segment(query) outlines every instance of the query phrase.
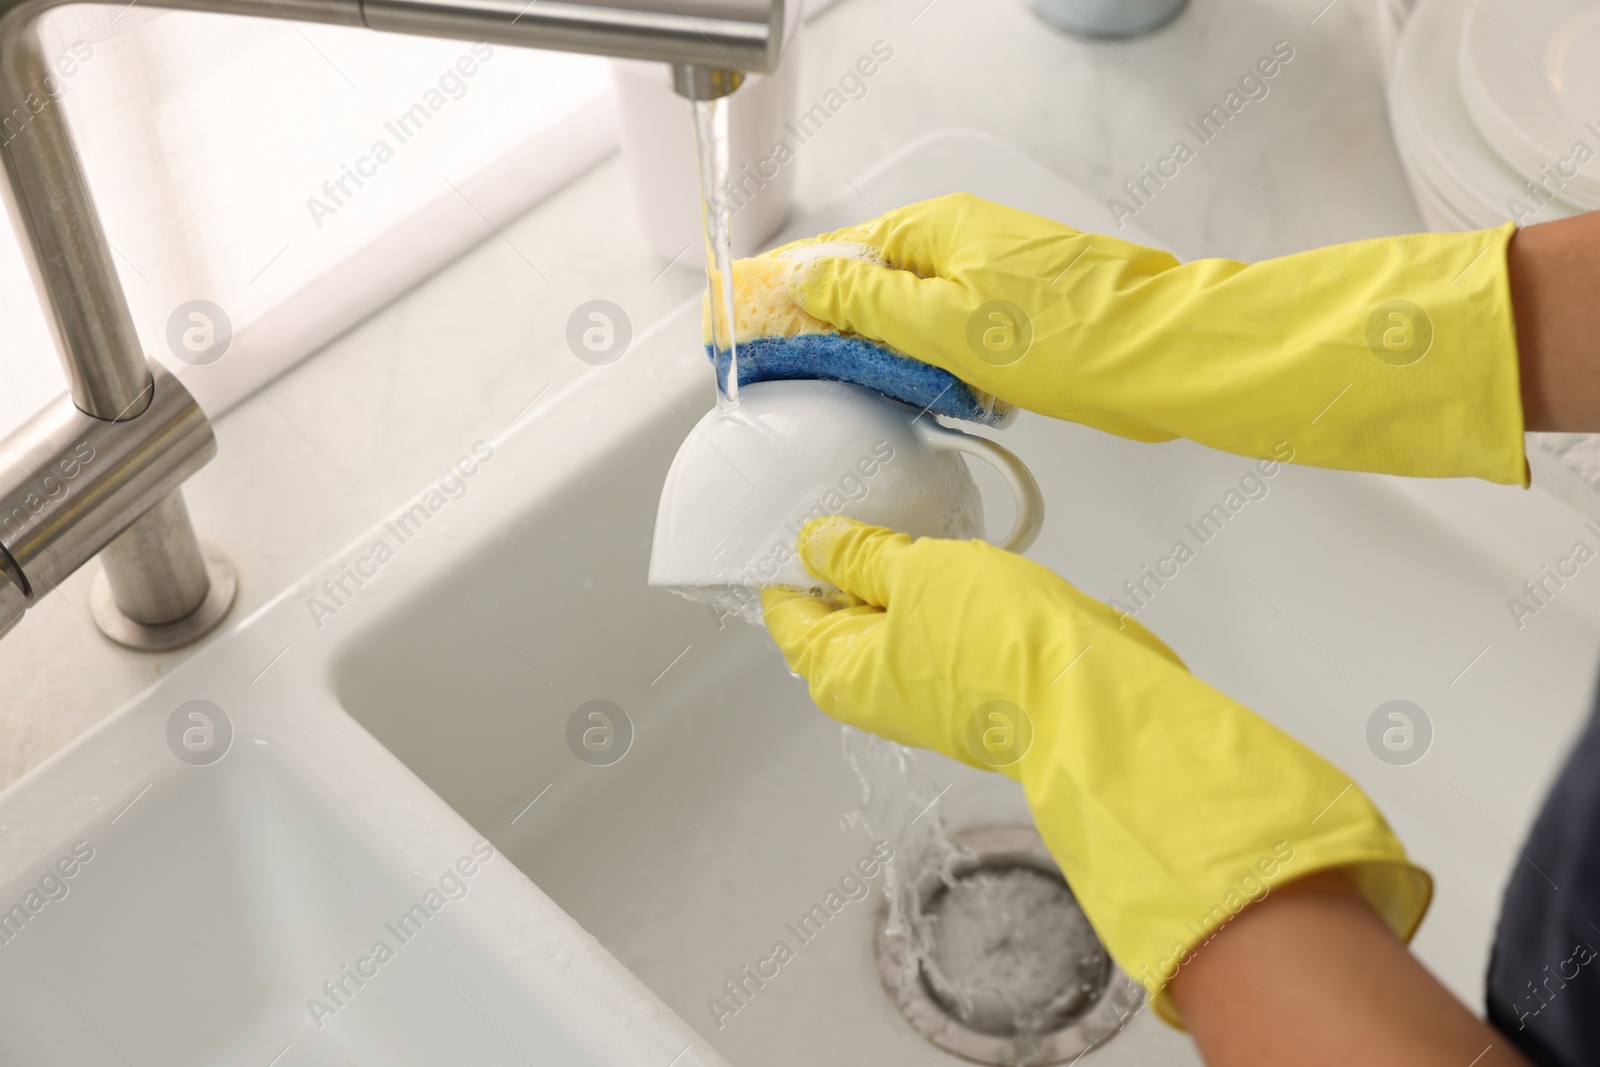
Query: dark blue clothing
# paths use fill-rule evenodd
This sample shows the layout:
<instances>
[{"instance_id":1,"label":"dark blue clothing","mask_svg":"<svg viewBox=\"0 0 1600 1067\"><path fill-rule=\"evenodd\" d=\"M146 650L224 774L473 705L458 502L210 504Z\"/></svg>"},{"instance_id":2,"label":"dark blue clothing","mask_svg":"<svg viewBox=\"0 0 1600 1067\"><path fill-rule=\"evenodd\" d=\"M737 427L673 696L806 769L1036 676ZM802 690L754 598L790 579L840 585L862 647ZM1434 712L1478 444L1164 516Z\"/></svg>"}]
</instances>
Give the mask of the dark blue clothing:
<instances>
[{"instance_id":1,"label":"dark blue clothing","mask_svg":"<svg viewBox=\"0 0 1600 1067\"><path fill-rule=\"evenodd\" d=\"M1600 708L1599 704L1548 796L1507 887L1489 969L1487 995L1490 1021L1540 1067L1595 1067L1600 1064Z\"/></svg>"}]
</instances>

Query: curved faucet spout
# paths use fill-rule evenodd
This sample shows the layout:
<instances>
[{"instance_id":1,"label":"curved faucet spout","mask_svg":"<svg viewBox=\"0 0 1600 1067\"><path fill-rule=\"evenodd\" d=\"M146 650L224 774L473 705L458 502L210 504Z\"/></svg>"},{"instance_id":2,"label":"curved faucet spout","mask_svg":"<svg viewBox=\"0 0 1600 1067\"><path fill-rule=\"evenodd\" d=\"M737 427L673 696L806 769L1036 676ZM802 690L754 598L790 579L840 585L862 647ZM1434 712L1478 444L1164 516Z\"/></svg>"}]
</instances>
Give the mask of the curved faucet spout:
<instances>
[{"instance_id":1,"label":"curved faucet spout","mask_svg":"<svg viewBox=\"0 0 1600 1067\"><path fill-rule=\"evenodd\" d=\"M0 0L0 151L7 208L25 236L25 258L67 374L72 402L84 415L111 423L136 422L151 406L156 390L60 99L63 88L38 33L40 16L70 0ZM144 6L363 27L388 32L658 61L673 65L686 96L719 95L733 91L746 73L769 73L779 60L784 0L147 0ZM147 513L96 515L93 530L125 530L141 543L140 552L111 553L103 560L109 569L158 551L171 554L157 569L193 594L174 599L169 590L152 590L149 603L123 603L153 583L111 578L120 609L147 632L168 620L178 624L208 597L205 575L183 574L203 565L203 557L181 506L147 506ZM60 574L38 582L0 515L0 635L18 610L18 589L30 604L36 588L49 588ZM29 485L50 471L0 471L0 484ZM68 537L77 520L64 514L58 524L42 523ZM138 523L162 524L159 531L133 529ZM175 378L162 388L183 390ZM31 543L34 556L49 548Z\"/></svg>"}]
</instances>

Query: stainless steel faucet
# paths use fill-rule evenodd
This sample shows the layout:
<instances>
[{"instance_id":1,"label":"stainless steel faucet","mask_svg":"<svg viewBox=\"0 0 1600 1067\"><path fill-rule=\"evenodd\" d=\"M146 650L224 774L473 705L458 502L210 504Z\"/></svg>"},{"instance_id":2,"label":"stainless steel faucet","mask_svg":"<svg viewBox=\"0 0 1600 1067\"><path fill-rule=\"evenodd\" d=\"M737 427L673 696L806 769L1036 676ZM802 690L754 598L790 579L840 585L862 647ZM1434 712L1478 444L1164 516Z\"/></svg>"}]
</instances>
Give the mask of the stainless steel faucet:
<instances>
[{"instance_id":1,"label":"stainless steel faucet","mask_svg":"<svg viewBox=\"0 0 1600 1067\"><path fill-rule=\"evenodd\" d=\"M40 16L70 0L0 0L0 153L7 176L6 205L25 233L28 264L70 382L69 390L0 444L0 637L34 604L98 553L104 566L91 591L92 614L103 633L120 644L148 651L178 647L202 636L222 620L234 600L235 574L221 554L203 551L190 522L179 486L216 453L215 437L204 414L181 383L143 353L59 98L60 91L38 31ZM769 73L778 61L784 0L146 0L146 6L366 27L380 31L649 60L672 64L675 89L692 100L712 99L735 91L747 73Z\"/></svg>"}]
</instances>

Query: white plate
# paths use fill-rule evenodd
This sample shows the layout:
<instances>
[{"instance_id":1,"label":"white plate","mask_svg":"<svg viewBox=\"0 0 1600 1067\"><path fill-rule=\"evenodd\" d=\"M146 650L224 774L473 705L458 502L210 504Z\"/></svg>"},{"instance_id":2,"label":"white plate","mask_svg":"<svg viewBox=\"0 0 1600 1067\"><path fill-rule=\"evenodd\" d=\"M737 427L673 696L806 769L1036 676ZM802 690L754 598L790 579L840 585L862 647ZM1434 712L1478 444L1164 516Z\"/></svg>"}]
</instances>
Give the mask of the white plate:
<instances>
[{"instance_id":1,"label":"white plate","mask_svg":"<svg viewBox=\"0 0 1600 1067\"><path fill-rule=\"evenodd\" d=\"M1523 188L1525 182L1538 175L1537 169L1522 172L1495 153L1474 124L1461 99L1456 71L1462 24L1469 7L1466 0L1422 0L1399 41L1388 89L1393 132L1414 186L1428 185L1447 212L1469 228L1488 227L1518 216L1514 204L1519 201L1538 213L1521 221L1543 221L1578 213L1582 209L1560 198L1541 208Z\"/></svg>"},{"instance_id":2,"label":"white plate","mask_svg":"<svg viewBox=\"0 0 1600 1067\"><path fill-rule=\"evenodd\" d=\"M1466 14L1460 42L1460 89L1470 114L1491 145L1518 169L1537 173L1570 158L1576 141L1584 141L1595 155L1587 165L1565 164L1578 173L1564 176L1563 197L1587 209L1600 208L1600 3L1590 0L1478 0Z\"/></svg>"}]
</instances>

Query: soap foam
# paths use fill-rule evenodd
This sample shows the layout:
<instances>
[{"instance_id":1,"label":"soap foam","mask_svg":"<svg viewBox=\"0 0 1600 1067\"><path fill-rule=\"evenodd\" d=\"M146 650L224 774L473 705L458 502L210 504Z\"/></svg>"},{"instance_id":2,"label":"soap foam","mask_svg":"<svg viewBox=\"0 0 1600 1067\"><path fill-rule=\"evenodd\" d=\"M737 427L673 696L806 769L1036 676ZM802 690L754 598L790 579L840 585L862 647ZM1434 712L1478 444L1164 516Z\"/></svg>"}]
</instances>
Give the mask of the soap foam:
<instances>
[{"instance_id":1,"label":"soap foam","mask_svg":"<svg viewBox=\"0 0 1600 1067\"><path fill-rule=\"evenodd\" d=\"M735 341L739 346L760 338L797 336L803 334L839 334L837 327L807 313L794 300L791 293L806 273L817 269L825 259L846 258L883 265L883 259L868 245L844 242L829 242L788 249L776 256L764 256L735 260L732 267L734 299L737 308ZM708 295L703 301L703 343L712 343Z\"/></svg>"}]
</instances>

